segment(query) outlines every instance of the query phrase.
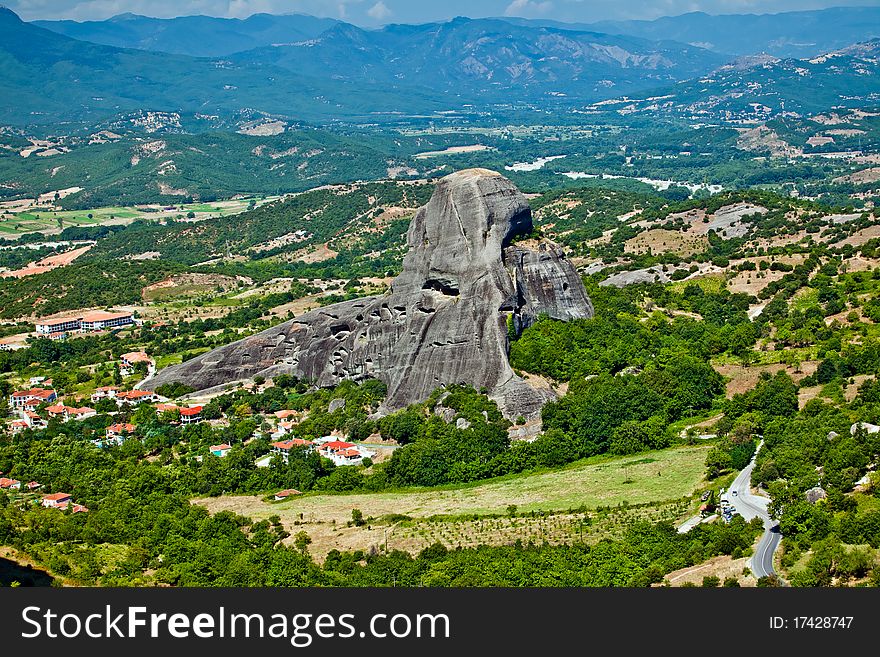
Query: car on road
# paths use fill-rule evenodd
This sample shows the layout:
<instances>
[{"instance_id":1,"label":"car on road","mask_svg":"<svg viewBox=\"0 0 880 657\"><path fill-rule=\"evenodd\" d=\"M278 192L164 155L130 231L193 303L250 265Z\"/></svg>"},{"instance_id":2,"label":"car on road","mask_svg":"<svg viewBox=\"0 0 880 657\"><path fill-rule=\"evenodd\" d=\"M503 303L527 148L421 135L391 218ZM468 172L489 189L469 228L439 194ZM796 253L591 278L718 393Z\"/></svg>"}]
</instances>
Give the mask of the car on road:
<instances>
[{"instance_id":1,"label":"car on road","mask_svg":"<svg viewBox=\"0 0 880 657\"><path fill-rule=\"evenodd\" d=\"M731 493L731 495L736 496L738 495L738 491L734 490L732 490Z\"/></svg>"}]
</instances>

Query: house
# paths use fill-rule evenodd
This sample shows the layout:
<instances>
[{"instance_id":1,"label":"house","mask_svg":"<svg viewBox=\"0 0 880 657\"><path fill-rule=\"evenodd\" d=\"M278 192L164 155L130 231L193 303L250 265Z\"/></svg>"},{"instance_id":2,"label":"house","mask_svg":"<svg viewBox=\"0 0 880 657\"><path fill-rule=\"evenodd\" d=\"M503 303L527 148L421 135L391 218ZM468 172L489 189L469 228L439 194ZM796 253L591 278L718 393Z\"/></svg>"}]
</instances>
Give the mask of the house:
<instances>
[{"instance_id":1,"label":"house","mask_svg":"<svg viewBox=\"0 0 880 657\"><path fill-rule=\"evenodd\" d=\"M287 420L292 417L297 418L301 415L300 411L289 409L288 409L275 412L274 415L278 420Z\"/></svg>"},{"instance_id":2,"label":"house","mask_svg":"<svg viewBox=\"0 0 880 657\"><path fill-rule=\"evenodd\" d=\"M58 508L63 504L65 508L72 500L72 495L65 493L51 493L53 494L42 495L41 504L44 508Z\"/></svg>"},{"instance_id":3,"label":"house","mask_svg":"<svg viewBox=\"0 0 880 657\"><path fill-rule=\"evenodd\" d=\"M336 466L347 465L357 465L361 463L365 457L372 457L373 453L359 447L351 443L337 440L325 443L319 448L319 452L322 456L331 460Z\"/></svg>"},{"instance_id":4,"label":"house","mask_svg":"<svg viewBox=\"0 0 880 657\"><path fill-rule=\"evenodd\" d=\"M300 495L303 494L299 491L294 489L287 489L275 493L274 498L275 501L282 501L287 499L292 496Z\"/></svg>"},{"instance_id":5,"label":"house","mask_svg":"<svg viewBox=\"0 0 880 657\"><path fill-rule=\"evenodd\" d=\"M19 480L3 477L0 480L0 489L5 490L20 490L21 486L21 482Z\"/></svg>"},{"instance_id":6,"label":"house","mask_svg":"<svg viewBox=\"0 0 880 657\"><path fill-rule=\"evenodd\" d=\"M153 403L159 401L159 397L153 391L139 390L130 390L132 391L118 392L115 397L117 404L121 406L126 403L134 405L142 403Z\"/></svg>"},{"instance_id":7,"label":"house","mask_svg":"<svg viewBox=\"0 0 880 657\"><path fill-rule=\"evenodd\" d=\"M134 322L133 314L130 312L116 312L94 311L82 315L81 320L81 330L86 331L97 331L112 328L116 328L133 324Z\"/></svg>"},{"instance_id":8,"label":"house","mask_svg":"<svg viewBox=\"0 0 880 657\"><path fill-rule=\"evenodd\" d=\"M83 420L96 415L96 411L94 409L87 407L67 407L68 415L70 419L79 420Z\"/></svg>"},{"instance_id":9,"label":"house","mask_svg":"<svg viewBox=\"0 0 880 657\"><path fill-rule=\"evenodd\" d=\"M117 386L103 386L96 389L91 396L92 403L105 399L114 399L120 390Z\"/></svg>"},{"instance_id":10,"label":"house","mask_svg":"<svg viewBox=\"0 0 880 657\"><path fill-rule=\"evenodd\" d=\"M31 405L35 407L42 403L51 403L57 399L57 395L54 389L32 388L27 390L13 392L10 398L10 406L14 409L22 408Z\"/></svg>"},{"instance_id":11,"label":"house","mask_svg":"<svg viewBox=\"0 0 880 657\"><path fill-rule=\"evenodd\" d=\"M66 412L67 408L64 404L56 404L51 406L50 406L45 409L49 417L50 418L66 420L67 418Z\"/></svg>"},{"instance_id":12,"label":"house","mask_svg":"<svg viewBox=\"0 0 880 657\"><path fill-rule=\"evenodd\" d=\"M210 453L215 456L222 458L226 456L231 450L232 446L225 444L219 445L214 445L209 448Z\"/></svg>"},{"instance_id":13,"label":"house","mask_svg":"<svg viewBox=\"0 0 880 657\"><path fill-rule=\"evenodd\" d=\"M163 413L173 411L179 411L180 407L175 404L171 403L157 403L155 408L157 415L161 415Z\"/></svg>"},{"instance_id":14,"label":"house","mask_svg":"<svg viewBox=\"0 0 880 657\"><path fill-rule=\"evenodd\" d=\"M69 502L57 504L56 508L62 511L66 511L69 507L72 514L88 512L90 510L83 505Z\"/></svg>"},{"instance_id":15,"label":"house","mask_svg":"<svg viewBox=\"0 0 880 657\"><path fill-rule=\"evenodd\" d=\"M39 483L35 481L32 481L25 485L28 491L33 491L42 487L42 484Z\"/></svg>"},{"instance_id":16,"label":"house","mask_svg":"<svg viewBox=\"0 0 880 657\"><path fill-rule=\"evenodd\" d=\"M126 436L133 434L136 428L135 425L128 423L119 423L108 426L105 432L105 437L103 440L99 439L93 440L92 443L101 448L111 445L120 446L124 441Z\"/></svg>"},{"instance_id":17,"label":"house","mask_svg":"<svg viewBox=\"0 0 880 657\"><path fill-rule=\"evenodd\" d=\"M82 420L96 415L96 411L88 407L72 407L61 404L57 404L52 406L47 407L46 410L50 418L60 419L65 422L69 420Z\"/></svg>"},{"instance_id":18,"label":"house","mask_svg":"<svg viewBox=\"0 0 880 657\"><path fill-rule=\"evenodd\" d=\"M272 447L271 454L281 454L286 464L288 460L291 450L304 447L308 449L312 449L313 445L310 441L296 438L290 440L275 442L270 445Z\"/></svg>"},{"instance_id":19,"label":"house","mask_svg":"<svg viewBox=\"0 0 880 657\"><path fill-rule=\"evenodd\" d=\"M38 414L36 412L25 407L17 411L21 421L24 422L27 427L34 428L45 428L47 425L46 421Z\"/></svg>"},{"instance_id":20,"label":"house","mask_svg":"<svg viewBox=\"0 0 880 657\"><path fill-rule=\"evenodd\" d=\"M271 437L275 439L279 439L288 433L297 423L293 422L285 421L280 421L277 425L275 432L271 434Z\"/></svg>"},{"instance_id":21,"label":"house","mask_svg":"<svg viewBox=\"0 0 880 657\"><path fill-rule=\"evenodd\" d=\"M183 424L191 424L201 422L201 415L203 408L202 406L195 406L193 407L180 409L180 419Z\"/></svg>"},{"instance_id":22,"label":"house","mask_svg":"<svg viewBox=\"0 0 880 657\"><path fill-rule=\"evenodd\" d=\"M124 367L131 368L139 362L152 363L152 359L143 351L139 351L137 352L129 352L121 355L120 360L121 363Z\"/></svg>"},{"instance_id":23,"label":"house","mask_svg":"<svg viewBox=\"0 0 880 657\"><path fill-rule=\"evenodd\" d=\"M8 423L9 428L13 435L20 433L23 430L29 428L28 423L23 420L14 420Z\"/></svg>"},{"instance_id":24,"label":"house","mask_svg":"<svg viewBox=\"0 0 880 657\"><path fill-rule=\"evenodd\" d=\"M108 426L105 432L105 436L108 438L114 438L132 434L135 432L136 426L129 423L118 423Z\"/></svg>"}]
</instances>

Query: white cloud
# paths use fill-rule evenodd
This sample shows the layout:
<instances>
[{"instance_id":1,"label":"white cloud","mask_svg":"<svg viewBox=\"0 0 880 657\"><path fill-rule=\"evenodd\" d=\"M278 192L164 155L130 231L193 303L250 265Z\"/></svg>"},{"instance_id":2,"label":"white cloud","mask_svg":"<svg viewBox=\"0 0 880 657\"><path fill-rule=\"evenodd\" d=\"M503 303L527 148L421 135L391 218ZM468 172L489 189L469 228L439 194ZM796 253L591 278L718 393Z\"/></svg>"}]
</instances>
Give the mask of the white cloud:
<instances>
[{"instance_id":1,"label":"white cloud","mask_svg":"<svg viewBox=\"0 0 880 657\"><path fill-rule=\"evenodd\" d=\"M389 17L392 13L382 0L380 0L367 11L367 13L370 17L377 21L381 21Z\"/></svg>"},{"instance_id":2,"label":"white cloud","mask_svg":"<svg viewBox=\"0 0 880 657\"><path fill-rule=\"evenodd\" d=\"M549 0L542 1L532 0L513 0L504 11L506 16L515 16L526 17L544 14L553 8L553 3Z\"/></svg>"}]
</instances>

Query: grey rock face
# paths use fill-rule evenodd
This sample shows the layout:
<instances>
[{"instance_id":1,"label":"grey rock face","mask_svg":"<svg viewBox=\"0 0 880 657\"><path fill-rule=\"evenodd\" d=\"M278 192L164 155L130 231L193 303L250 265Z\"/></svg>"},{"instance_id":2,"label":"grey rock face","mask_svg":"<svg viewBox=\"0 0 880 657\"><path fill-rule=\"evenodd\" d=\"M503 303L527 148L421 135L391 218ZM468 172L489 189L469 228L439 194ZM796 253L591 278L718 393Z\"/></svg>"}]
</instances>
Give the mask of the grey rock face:
<instances>
[{"instance_id":1,"label":"grey rock face","mask_svg":"<svg viewBox=\"0 0 880 657\"><path fill-rule=\"evenodd\" d=\"M425 399L438 387L458 383L487 388L506 416L535 415L552 393L532 388L512 371L508 362L508 318L518 332L531 325L542 312L561 320L593 317L593 307L576 272L559 247L548 241L529 240L513 244L512 239L532 232L531 212L525 198L508 179L488 170L475 169L458 172L440 180L430 202L415 215L408 232L408 252L401 271L387 294L328 306L160 372L151 382L154 387L177 380L203 392L260 375L269 378L285 372L327 387L346 379L378 378L389 386L385 410L394 410Z\"/></svg>"}]
</instances>

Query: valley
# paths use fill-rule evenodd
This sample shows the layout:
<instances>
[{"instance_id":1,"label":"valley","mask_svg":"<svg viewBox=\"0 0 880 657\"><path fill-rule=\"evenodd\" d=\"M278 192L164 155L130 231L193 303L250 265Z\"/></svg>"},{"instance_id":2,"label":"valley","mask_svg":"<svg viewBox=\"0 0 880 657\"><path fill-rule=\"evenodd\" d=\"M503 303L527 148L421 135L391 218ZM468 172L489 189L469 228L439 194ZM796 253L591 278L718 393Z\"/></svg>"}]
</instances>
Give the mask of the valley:
<instances>
[{"instance_id":1,"label":"valley","mask_svg":"<svg viewBox=\"0 0 880 657\"><path fill-rule=\"evenodd\" d=\"M0 8L0 94L15 99L0 109L0 582L114 587L365 586L875 586L880 584L880 108L876 10L869 6L762 15L705 15L577 24L508 16L364 27L338 19L262 15L254 19L120 16L106 21L27 20ZM782 536L758 573L750 568L765 528L729 504L735 489L765 497Z\"/></svg>"}]
</instances>

